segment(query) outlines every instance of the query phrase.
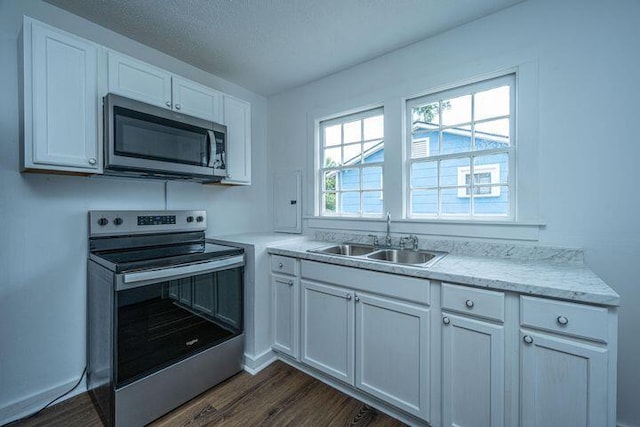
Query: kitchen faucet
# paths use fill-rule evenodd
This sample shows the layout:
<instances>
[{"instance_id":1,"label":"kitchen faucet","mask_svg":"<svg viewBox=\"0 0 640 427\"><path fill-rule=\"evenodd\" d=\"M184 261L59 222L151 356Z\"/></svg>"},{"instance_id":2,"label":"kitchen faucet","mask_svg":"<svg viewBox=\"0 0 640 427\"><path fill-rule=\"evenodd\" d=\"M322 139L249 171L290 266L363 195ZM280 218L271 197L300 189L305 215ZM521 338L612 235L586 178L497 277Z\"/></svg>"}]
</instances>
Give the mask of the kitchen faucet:
<instances>
[{"instance_id":1,"label":"kitchen faucet","mask_svg":"<svg viewBox=\"0 0 640 427\"><path fill-rule=\"evenodd\" d=\"M391 215L389 211L387 211L386 216L386 234L384 242L385 246L390 247L391 245L390 227L391 225Z\"/></svg>"}]
</instances>

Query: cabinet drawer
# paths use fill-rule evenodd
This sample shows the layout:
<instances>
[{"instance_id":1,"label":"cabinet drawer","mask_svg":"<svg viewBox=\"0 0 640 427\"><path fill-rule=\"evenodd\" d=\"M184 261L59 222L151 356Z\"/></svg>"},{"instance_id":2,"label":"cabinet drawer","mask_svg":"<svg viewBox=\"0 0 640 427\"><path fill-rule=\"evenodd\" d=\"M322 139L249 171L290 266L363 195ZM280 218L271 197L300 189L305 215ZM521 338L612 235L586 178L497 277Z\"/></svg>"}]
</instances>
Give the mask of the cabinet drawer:
<instances>
[{"instance_id":1,"label":"cabinet drawer","mask_svg":"<svg viewBox=\"0 0 640 427\"><path fill-rule=\"evenodd\" d=\"M277 255L271 255L271 271L279 273L293 275L297 275L296 263L296 259Z\"/></svg>"},{"instance_id":2,"label":"cabinet drawer","mask_svg":"<svg viewBox=\"0 0 640 427\"><path fill-rule=\"evenodd\" d=\"M577 337L607 342L608 330L608 312L606 308L526 296L520 297L521 305L521 326L541 329Z\"/></svg>"},{"instance_id":3,"label":"cabinet drawer","mask_svg":"<svg viewBox=\"0 0 640 427\"><path fill-rule=\"evenodd\" d=\"M474 316L495 320L502 322L504 321L504 294L501 292L492 291L445 283L442 283L442 309L454 311Z\"/></svg>"}]
</instances>

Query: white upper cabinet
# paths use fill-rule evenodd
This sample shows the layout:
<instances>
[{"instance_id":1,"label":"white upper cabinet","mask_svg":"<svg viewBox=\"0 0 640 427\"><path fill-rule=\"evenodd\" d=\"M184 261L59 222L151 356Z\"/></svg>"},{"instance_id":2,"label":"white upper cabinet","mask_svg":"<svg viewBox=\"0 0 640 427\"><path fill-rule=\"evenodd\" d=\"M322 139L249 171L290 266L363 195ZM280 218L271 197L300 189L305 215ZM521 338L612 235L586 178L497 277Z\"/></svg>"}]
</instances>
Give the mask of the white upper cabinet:
<instances>
[{"instance_id":1,"label":"white upper cabinet","mask_svg":"<svg viewBox=\"0 0 640 427\"><path fill-rule=\"evenodd\" d=\"M174 110L191 116L198 117L218 123L222 123L222 103L223 95L219 92L191 81L173 75L172 82L173 106Z\"/></svg>"},{"instance_id":2,"label":"white upper cabinet","mask_svg":"<svg viewBox=\"0 0 640 427\"><path fill-rule=\"evenodd\" d=\"M228 177L221 182L225 184L232 184L247 185L251 184L251 106L249 103L230 96L224 95L224 119L223 123L227 126L227 169Z\"/></svg>"},{"instance_id":3,"label":"white upper cabinet","mask_svg":"<svg viewBox=\"0 0 640 427\"><path fill-rule=\"evenodd\" d=\"M87 173L102 173L99 139L98 116L99 110L97 82L97 62L98 46L92 43L29 18L25 17L23 30L24 112L24 138L22 148L22 169L27 170L48 170Z\"/></svg>"},{"instance_id":4,"label":"white upper cabinet","mask_svg":"<svg viewBox=\"0 0 640 427\"><path fill-rule=\"evenodd\" d=\"M222 110L223 93L172 74L166 71L122 54L112 51L108 51L108 92L120 95L203 119L221 123L223 115Z\"/></svg>"},{"instance_id":5,"label":"white upper cabinet","mask_svg":"<svg viewBox=\"0 0 640 427\"><path fill-rule=\"evenodd\" d=\"M167 108L172 108L171 74L166 71L145 63L115 52L109 50L108 55L108 92L114 93L150 104Z\"/></svg>"}]
</instances>

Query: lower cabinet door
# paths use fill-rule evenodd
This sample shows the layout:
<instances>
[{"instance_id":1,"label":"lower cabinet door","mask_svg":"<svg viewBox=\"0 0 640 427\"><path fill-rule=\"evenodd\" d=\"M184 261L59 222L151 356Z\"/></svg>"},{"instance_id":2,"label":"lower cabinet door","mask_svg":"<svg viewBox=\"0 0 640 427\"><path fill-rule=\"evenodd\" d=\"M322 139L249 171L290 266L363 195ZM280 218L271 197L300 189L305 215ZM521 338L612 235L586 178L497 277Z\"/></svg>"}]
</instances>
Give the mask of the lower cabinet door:
<instances>
[{"instance_id":1,"label":"lower cabinet door","mask_svg":"<svg viewBox=\"0 0 640 427\"><path fill-rule=\"evenodd\" d=\"M504 362L505 354L503 326L459 316L443 313L442 352L442 382L443 426L476 427L502 427L504 423Z\"/></svg>"},{"instance_id":2,"label":"lower cabinet door","mask_svg":"<svg viewBox=\"0 0 640 427\"><path fill-rule=\"evenodd\" d=\"M608 386L607 370L608 354L606 349L576 341L561 338L550 334L521 331L521 414L523 427L545 427L549 426L578 427L615 426L615 420L608 419Z\"/></svg>"},{"instance_id":3,"label":"lower cabinet door","mask_svg":"<svg viewBox=\"0 0 640 427\"><path fill-rule=\"evenodd\" d=\"M429 328L429 309L384 298L359 293L355 296L356 318L356 387L425 420L429 421L430 383L429 362L430 339Z\"/></svg>"},{"instance_id":4,"label":"lower cabinet door","mask_svg":"<svg viewBox=\"0 0 640 427\"><path fill-rule=\"evenodd\" d=\"M272 275L272 302L273 348L294 358L298 358L299 346L299 285L295 278L291 277L276 275Z\"/></svg>"},{"instance_id":5,"label":"lower cabinet door","mask_svg":"<svg viewBox=\"0 0 640 427\"><path fill-rule=\"evenodd\" d=\"M302 295L301 302L302 329L301 334L301 358L302 362L351 385L354 385L354 316L353 291L303 280L301 284Z\"/></svg>"}]
</instances>

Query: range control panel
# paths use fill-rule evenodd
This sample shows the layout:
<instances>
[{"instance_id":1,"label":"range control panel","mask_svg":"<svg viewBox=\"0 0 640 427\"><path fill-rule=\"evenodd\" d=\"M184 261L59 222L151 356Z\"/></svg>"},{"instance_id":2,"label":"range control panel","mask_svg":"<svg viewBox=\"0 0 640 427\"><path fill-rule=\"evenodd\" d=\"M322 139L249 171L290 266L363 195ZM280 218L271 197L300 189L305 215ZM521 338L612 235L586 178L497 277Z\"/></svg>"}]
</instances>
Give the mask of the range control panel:
<instances>
[{"instance_id":1,"label":"range control panel","mask_svg":"<svg viewBox=\"0 0 640 427\"><path fill-rule=\"evenodd\" d=\"M89 237L134 234L182 232L187 231L206 231L206 210L182 210L180 211L89 211Z\"/></svg>"}]
</instances>

